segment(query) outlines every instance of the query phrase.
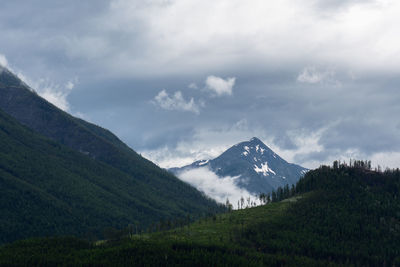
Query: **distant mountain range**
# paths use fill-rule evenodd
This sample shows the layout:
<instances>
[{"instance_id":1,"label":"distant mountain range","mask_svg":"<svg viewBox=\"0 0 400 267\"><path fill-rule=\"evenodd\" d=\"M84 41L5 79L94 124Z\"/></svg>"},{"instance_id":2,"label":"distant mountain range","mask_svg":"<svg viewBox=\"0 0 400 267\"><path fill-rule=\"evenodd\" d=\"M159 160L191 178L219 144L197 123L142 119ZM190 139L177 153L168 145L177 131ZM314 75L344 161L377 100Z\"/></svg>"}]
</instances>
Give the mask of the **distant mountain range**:
<instances>
[{"instance_id":1,"label":"distant mountain range","mask_svg":"<svg viewBox=\"0 0 400 267\"><path fill-rule=\"evenodd\" d=\"M35 236L63 235L76 234L80 235L91 234L98 236L105 227L122 228L134 223L140 229L144 229L154 223L171 218L191 216L221 209L215 202L207 198L200 192L138 154L126 145L108 130L74 117L52 105L37 94L7 69L1 68L0 74L0 243Z\"/></svg>"},{"instance_id":2,"label":"distant mountain range","mask_svg":"<svg viewBox=\"0 0 400 267\"><path fill-rule=\"evenodd\" d=\"M235 183L241 188L245 189L251 193L257 194L270 192L287 184L294 184L309 170L298 165L287 162L274 152L259 139L255 137L248 141L242 142L233 146L216 158L211 160L201 160L180 168L171 168L169 171L179 176L180 173L198 168L208 168L220 177L224 177L228 176L234 178Z\"/></svg>"}]
</instances>

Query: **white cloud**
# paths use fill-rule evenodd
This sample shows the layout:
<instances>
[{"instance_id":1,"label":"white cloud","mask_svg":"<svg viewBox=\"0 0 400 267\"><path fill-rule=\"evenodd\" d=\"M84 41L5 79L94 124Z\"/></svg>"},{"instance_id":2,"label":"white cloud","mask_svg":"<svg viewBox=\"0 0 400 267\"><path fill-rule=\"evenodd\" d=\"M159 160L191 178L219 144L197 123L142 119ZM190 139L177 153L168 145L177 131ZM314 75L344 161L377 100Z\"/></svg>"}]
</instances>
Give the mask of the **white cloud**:
<instances>
[{"instance_id":1,"label":"white cloud","mask_svg":"<svg viewBox=\"0 0 400 267\"><path fill-rule=\"evenodd\" d=\"M198 114L200 113L200 110L198 106L195 102L193 98L187 101L184 98L181 92L179 91L175 92L174 95L170 96L164 89L158 93L154 98L154 99L153 103L159 106L164 109L168 110L187 111L192 112Z\"/></svg>"},{"instance_id":2,"label":"white cloud","mask_svg":"<svg viewBox=\"0 0 400 267\"><path fill-rule=\"evenodd\" d=\"M382 169L391 168L400 168L399 164L400 160L400 152L387 152L385 153L381 152L375 154L370 158L373 166L376 167L379 165Z\"/></svg>"},{"instance_id":3,"label":"white cloud","mask_svg":"<svg viewBox=\"0 0 400 267\"><path fill-rule=\"evenodd\" d=\"M210 75L212 76L208 76L205 82L206 84L206 88L214 93L218 96L227 95L232 95L232 90L235 84L236 78L232 77L225 79L216 76Z\"/></svg>"},{"instance_id":4,"label":"white cloud","mask_svg":"<svg viewBox=\"0 0 400 267\"><path fill-rule=\"evenodd\" d=\"M67 98L71 91L74 87L74 83L70 81L65 84L65 86L61 86L57 84L51 82L47 79L40 79L38 83L36 83L35 89L38 94L49 102L61 109L68 112L70 111L70 105Z\"/></svg>"},{"instance_id":5,"label":"white cloud","mask_svg":"<svg viewBox=\"0 0 400 267\"><path fill-rule=\"evenodd\" d=\"M0 67L6 67L8 66L8 62L6 58L3 54L0 54Z\"/></svg>"},{"instance_id":6,"label":"white cloud","mask_svg":"<svg viewBox=\"0 0 400 267\"><path fill-rule=\"evenodd\" d=\"M287 136L296 147L295 149L282 149L271 140L267 140L268 144L267 145L279 155L287 161L293 163L299 164L304 167L312 169L318 167L323 163L331 163L330 159L324 162L320 161L306 159L302 160L308 155L311 154L320 153L324 151L324 147L320 143L321 136L328 130L328 127L324 127L314 131L307 131L303 129L298 129L286 132ZM332 162L338 158L333 158Z\"/></svg>"},{"instance_id":7,"label":"white cloud","mask_svg":"<svg viewBox=\"0 0 400 267\"><path fill-rule=\"evenodd\" d=\"M151 150L145 150L139 151L143 157L147 158L161 167L164 168L182 167L190 164L194 162L197 157L190 153L186 146L186 150L180 150L185 148L179 145L172 149L166 146Z\"/></svg>"},{"instance_id":8,"label":"white cloud","mask_svg":"<svg viewBox=\"0 0 400 267\"><path fill-rule=\"evenodd\" d=\"M288 0L274 1L255 0L251 1L231 0L209 1L194 0L190 1L180 0L167 1L163 0L140 1L130 0L110 0L108 6L96 14L96 9L84 16L76 17L82 13L70 14L70 19L82 26L78 28L57 24L57 31L53 33L48 20L42 20L43 25L38 29L25 25L17 32L11 29L2 33L2 37L15 41L11 45L17 47L19 51L31 44L28 41L25 47L21 43L29 39L36 40L37 46L52 55L55 51L62 53L73 59L90 59L93 68L103 69L108 68L102 75L112 74L135 76L151 75L152 77L170 73L181 74L237 69L266 71L271 68L282 69L282 67L304 65L315 62L358 70L366 69L379 71L399 69L400 63L399 56L400 38L398 34L400 3L394 0L348 1L292 1ZM330 2L329 8L321 8L321 2ZM32 53L30 49L26 49L27 53Z\"/></svg>"},{"instance_id":9,"label":"white cloud","mask_svg":"<svg viewBox=\"0 0 400 267\"><path fill-rule=\"evenodd\" d=\"M188 88L193 89L198 89L198 88L197 84L193 82L194 83L190 83L188 86Z\"/></svg>"},{"instance_id":10,"label":"white cloud","mask_svg":"<svg viewBox=\"0 0 400 267\"><path fill-rule=\"evenodd\" d=\"M242 196L244 198L251 197L252 200L256 200L256 196L252 195L246 190L239 187L235 184L235 180L239 177L219 177L213 172L206 167L202 167L204 168L199 168L182 172L177 176L182 180L187 182L218 202L226 204L225 203L228 198L234 208L237 208L237 203Z\"/></svg>"},{"instance_id":11,"label":"white cloud","mask_svg":"<svg viewBox=\"0 0 400 267\"><path fill-rule=\"evenodd\" d=\"M93 54L98 57L110 56L110 68L128 71L132 74L140 72L153 73L194 73L207 70L247 67L249 62L259 70L271 67L293 66L307 62L323 62L336 66L346 66L350 68L377 70L399 68L399 39L396 26L400 22L399 18L400 4L395 0L349 1L345 6L333 3L321 9L320 1L265 1L261 0L249 1L232 0L210 1L195 0L191 1L180 0L168 1L161 0L146 1L115 0L111 2L109 10L97 18L98 32L90 36L97 43L101 43L101 51ZM111 42L106 38L115 35L109 33L120 33L124 36L132 36L133 40L126 40L127 47ZM77 49L81 51L89 50L93 42L87 42L87 35L77 36L77 44L82 43L85 49ZM139 55L131 44L137 44L141 49ZM65 48L74 50L75 45Z\"/></svg>"},{"instance_id":12,"label":"white cloud","mask_svg":"<svg viewBox=\"0 0 400 267\"><path fill-rule=\"evenodd\" d=\"M69 92L61 91L58 86L54 87L47 87L47 86L41 88L37 90L38 94L49 102L61 109L65 111L69 111L70 107L70 106L67 100L67 96L69 95Z\"/></svg>"},{"instance_id":13,"label":"white cloud","mask_svg":"<svg viewBox=\"0 0 400 267\"><path fill-rule=\"evenodd\" d=\"M71 90L75 87L75 85L72 81L68 81L66 85L65 86L66 89Z\"/></svg>"},{"instance_id":14,"label":"white cloud","mask_svg":"<svg viewBox=\"0 0 400 267\"><path fill-rule=\"evenodd\" d=\"M29 78L19 71L17 74L18 78L22 80L26 84L32 88L36 93L46 100L64 111L69 112L70 110L70 105L67 98L71 91L75 86L74 81L69 81L63 86L55 83L46 78L42 78L38 80L33 80ZM76 82L77 79L73 80Z\"/></svg>"},{"instance_id":15,"label":"white cloud","mask_svg":"<svg viewBox=\"0 0 400 267\"><path fill-rule=\"evenodd\" d=\"M230 126L221 125L217 127L207 127L195 129L190 138L185 140L178 141L176 145L172 146L165 146L153 149L141 150L142 155L164 168L181 167L193 163L194 161L212 159L219 156L223 152L234 144L244 141L256 136L264 140L269 140L262 129L254 127L248 128L247 121L242 119Z\"/></svg>"},{"instance_id":16,"label":"white cloud","mask_svg":"<svg viewBox=\"0 0 400 267\"><path fill-rule=\"evenodd\" d=\"M296 145L296 148L290 149L282 149L277 143L276 138L264 129L253 126L250 127L246 119L241 119L230 127L225 127L221 126L212 128L211 127L198 129L194 132L190 140L179 141L174 147L163 147L150 150L141 150L142 155L164 168L181 167L188 165L198 160L214 159L223 153L227 149L236 144L250 139L255 136L259 138L275 152L288 162L299 164L307 168L313 168L317 167L322 163L328 164L337 159L342 159L337 153L333 155L323 162L309 159L307 156L314 153L322 153L325 148L320 143L321 137L332 125L311 132L306 130L299 129L291 131L287 131L288 138ZM355 158L355 154L347 151L343 159Z\"/></svg>"},{"instance_id":17,"label":"white cloud","mask_svg":"<svg viewBox=\"0 0 400 267\"><path fill-rule=\"evenodd\" d=\"M315 67L307 67L303 69L303 71L298 75L297 80L298 82L314 84L319 83L330 82L328 83L334 82L334 77L335 73L332 71L327 70L325 71L321 71L319 70Z\"/></svg>"}]
</instances>

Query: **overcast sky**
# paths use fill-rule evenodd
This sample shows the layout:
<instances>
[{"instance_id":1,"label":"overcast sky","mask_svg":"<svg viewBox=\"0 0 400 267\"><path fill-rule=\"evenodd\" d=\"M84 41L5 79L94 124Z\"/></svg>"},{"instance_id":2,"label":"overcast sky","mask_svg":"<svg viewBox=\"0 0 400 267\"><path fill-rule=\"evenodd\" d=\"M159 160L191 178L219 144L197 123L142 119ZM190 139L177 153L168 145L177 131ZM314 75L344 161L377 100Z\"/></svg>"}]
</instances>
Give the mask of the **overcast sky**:
<instances>
[{"instance_id":1,"label":"overcast sky","mask_svg":"<svg viewBox=\"0 0 400 267\"><path fill-rule=\"evenodd\" d=\"M393 0L283 0L279 1L207 0L112 0L108 1L2 0L0 11L0 64L8 66L45 98L67 111L111 130L134 149L164 167L180 166L196 160L214 157L233 144L257 136L286 160L311 168L339 159L371 159L376 164L400 168L400 2Z\"/></svg>"}]
</instances>

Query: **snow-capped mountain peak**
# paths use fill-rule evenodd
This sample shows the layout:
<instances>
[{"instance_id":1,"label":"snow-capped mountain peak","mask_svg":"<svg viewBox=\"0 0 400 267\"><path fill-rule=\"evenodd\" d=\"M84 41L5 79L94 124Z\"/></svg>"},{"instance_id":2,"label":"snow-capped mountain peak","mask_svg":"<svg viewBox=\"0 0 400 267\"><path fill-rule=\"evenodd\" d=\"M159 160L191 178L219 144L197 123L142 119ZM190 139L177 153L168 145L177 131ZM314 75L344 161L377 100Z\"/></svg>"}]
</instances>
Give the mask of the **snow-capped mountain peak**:
<instances>
[{"instance_id":1,"label":"snow-capped mountain peak","mask_svg":"<svg viewBox=\"0 0 400 267\"><path fill-rule=\"evenodd\" d=\"M258 138L254 137L249 140L235 145L224 152L218 157L214 159L197 161L190 165L180 168L174 168L169 170L179 175L179 172L196 168L204 167L208 168L220 177L239 177L235 181L239 187L243 188L253 193L269 192L281 186L288 184L294 184L308 170L300 166L289 163L283 159L273 151Z\"/></svg>"},{"instance_id":2,"label":"snow-capped mountain peak","mask_svg":"<svg viewBox=\"0 0 400 267\"><path fill-rule=\"evenodd\" d=\"M272 155L275 159L277 155L267 146L259 139L255 137L254 137L248 141L243 142L235 146L238 147L242 147L243 150L242 155L247 156L251 154L254 155L254 154L263 155L266 153Z\"/></svg>"}]
</instances>

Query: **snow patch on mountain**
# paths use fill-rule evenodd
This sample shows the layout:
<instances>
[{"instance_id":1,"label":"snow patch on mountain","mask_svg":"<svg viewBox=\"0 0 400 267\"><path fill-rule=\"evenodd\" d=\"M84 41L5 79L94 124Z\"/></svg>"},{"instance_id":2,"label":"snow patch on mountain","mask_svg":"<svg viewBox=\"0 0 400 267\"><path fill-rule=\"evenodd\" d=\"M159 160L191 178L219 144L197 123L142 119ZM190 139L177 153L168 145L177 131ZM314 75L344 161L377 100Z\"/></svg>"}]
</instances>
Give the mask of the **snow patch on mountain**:
<instances>
[{"instance_id":1,"label":"snow patch on mountain","mask_svg":"<svg viewBox=\"0 0 400 267\"><path fill-rule=\"evenodd\" d=\"M198 166L202 166L207 164L209 161L210 160L203 160L199 162L198 165Z\"/></svg>"},{"instance_id":2,"label":"snow patch on mountain","mask_svg":"<svg viewBox=\"0 0 400 267\"><path fill-rule=\"evenodd\" d=\"M265 151L265 149L261 147L259 146L261 145L256 145L256 152L259 152L260 150L261 155L263 155Z\"/></svg>"},{"instance_id":3,"label":"snow patch on mountain","mask_svg":"<svg viewBox=\"0 0 400 267\"><path fill-rule=\"evenodd\" d=\"M268 167L268 163L266 162L261 164L261 167L259 167L256 165L254 165L254 171L258 172L256 173L261 173L265 176L267 176L270 174L268 173L273 173L275 176L276 174L272 169Z\"/></svg>"}]
</instances>

